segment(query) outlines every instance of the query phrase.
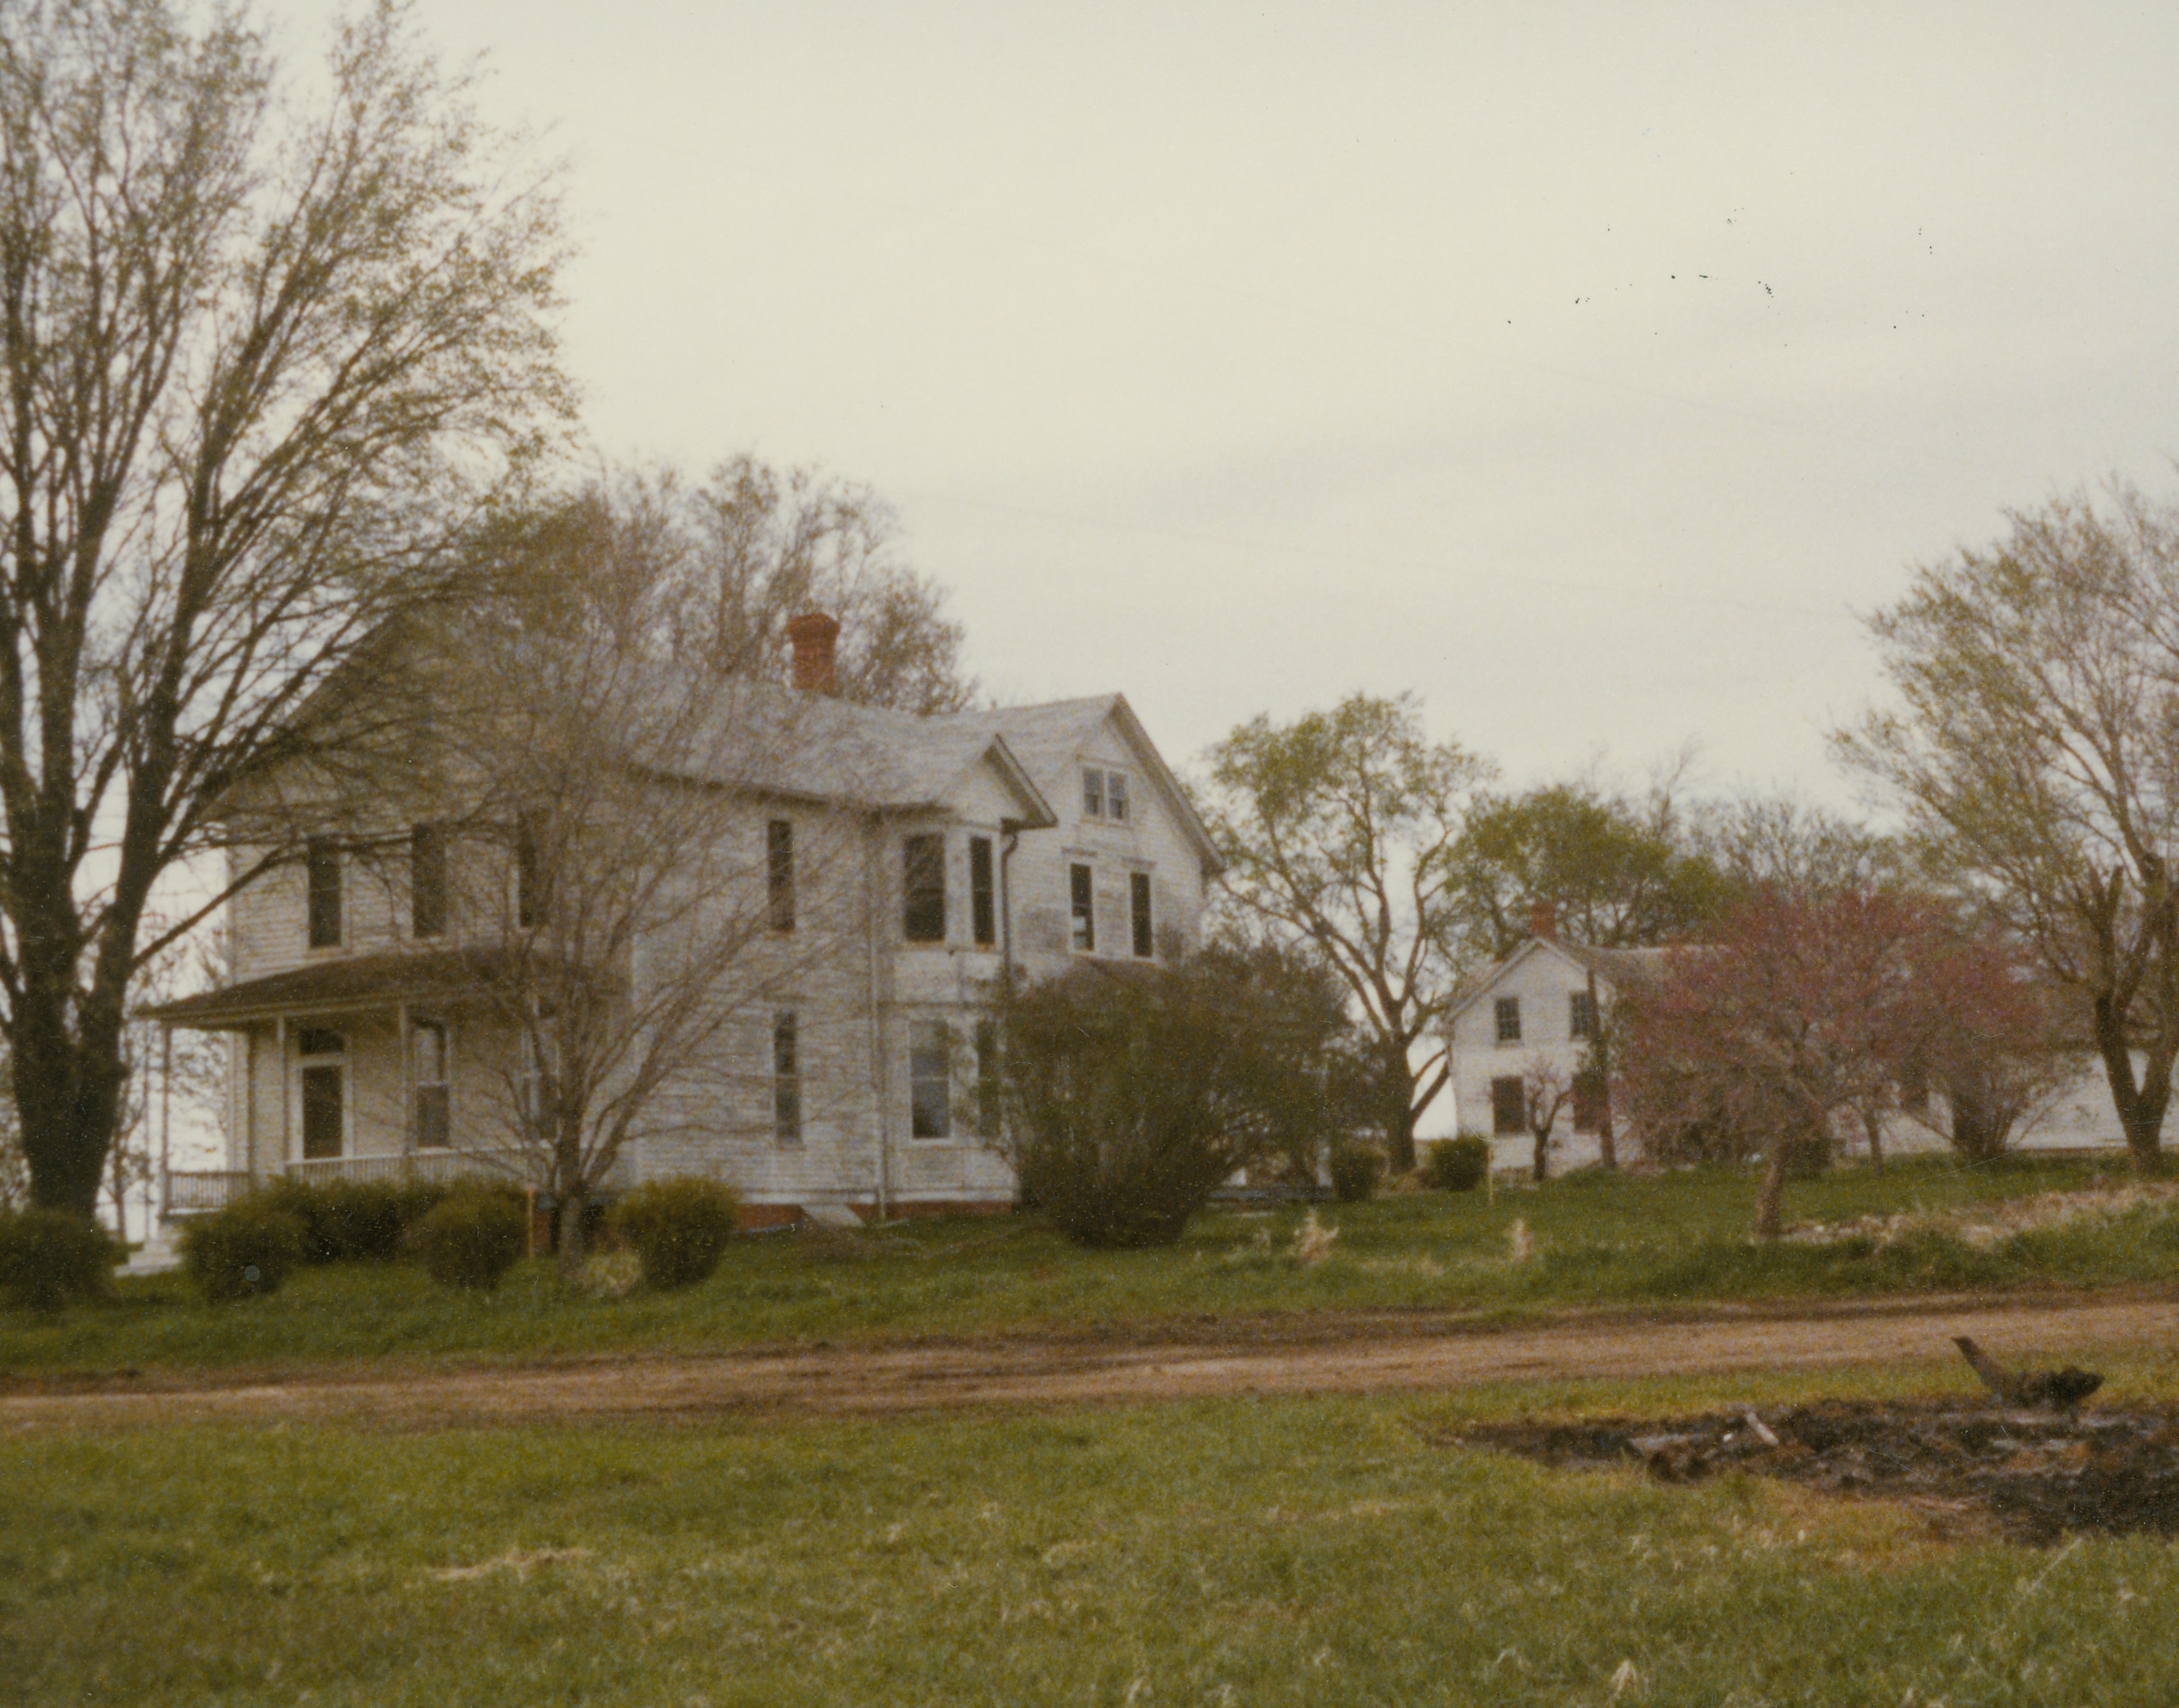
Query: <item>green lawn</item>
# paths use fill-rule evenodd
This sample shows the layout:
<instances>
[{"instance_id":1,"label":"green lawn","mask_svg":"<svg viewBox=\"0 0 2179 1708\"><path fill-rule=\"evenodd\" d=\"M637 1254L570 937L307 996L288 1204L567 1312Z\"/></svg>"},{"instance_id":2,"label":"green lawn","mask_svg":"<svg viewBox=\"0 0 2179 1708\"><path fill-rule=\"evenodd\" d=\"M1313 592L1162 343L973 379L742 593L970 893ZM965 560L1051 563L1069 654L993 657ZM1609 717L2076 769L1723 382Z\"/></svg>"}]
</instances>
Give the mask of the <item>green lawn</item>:
<instances>
[{"instance_id":1,"label":"green lawn","mask_svg":"<svg viewBox=\"0 0 2179 1708\"><path fill-rule=\"evenodd\" d=\"M1249 1401L933 1422L362 1432L316 1427L117 1429L72 1437L24 1430L0 1460L0 1700L29 1703L501 1705L1287 1704L1852 1705L2160 1705L2179 1700L2178 1547L2155 1540L2097 1540L2040 1551L1936 1542L1915 1516L1883 1505L1833 1502L1749 1479L1673 1489L1623 1474L1567 1475L1437 1444L1459 1420L1547 1407L1638 1411L1955 1387L1964 1373L1938 1366L1843 1375L1473 1393L1452 1400ZM2110 1365L2113 1396L2179 1397L2179 1364L2169 1356Z\"/></svg>"},{"instance_id":2,"label":"green lawn","mask_svg":"<svg viewBox=\"0 0 2179 1708\"><path fill-rule=\"evenodd\" d=\"M1149 1252L1082 1252L1027 1217L924 1223L815 1240L780 1234L738 1240L714 1279L680 1294L596 1300L568 1293L543 1265L527 1266L493 1296L446 1293L409 1266L345 1266L300 1274L276 1298L216 1308L200 1304L179 1276L123 1282L115 1299L48 1318L0 1311L0 1370L287 1363L346 1358L517 1357L1011 1332L1093 1332L1104 1326L1342 1309L1524 1311L1557 1306L1894 1293L1925 1289L2165 1283L2179 1279L2179 1202L2148 1206L2105 1222L2024 1233L1982 1249L1939 1230L1892 1243L1755 1248L1745 1240L1754 1185L1745 1175L1700 1173L1631 1178L1586 1172L1533 1191L1397 1196L1318 1212L1339 1234L1328 1260L1304 1268L1291 1250L1299 1212L1200 1216L1178 1247ZM1829 1222L1913 1208L1935 1211L2122 1177L2116 1162L2058 1159L1973 1172L1940 1161L1897 1166L1881 1176L1855 1167L1788 1188L1788 1216ZM1533 1233L1534 1255L1520 1263L1509 1257L1509 1231L1518 1217Z\"/></svg>"}]
</instances>

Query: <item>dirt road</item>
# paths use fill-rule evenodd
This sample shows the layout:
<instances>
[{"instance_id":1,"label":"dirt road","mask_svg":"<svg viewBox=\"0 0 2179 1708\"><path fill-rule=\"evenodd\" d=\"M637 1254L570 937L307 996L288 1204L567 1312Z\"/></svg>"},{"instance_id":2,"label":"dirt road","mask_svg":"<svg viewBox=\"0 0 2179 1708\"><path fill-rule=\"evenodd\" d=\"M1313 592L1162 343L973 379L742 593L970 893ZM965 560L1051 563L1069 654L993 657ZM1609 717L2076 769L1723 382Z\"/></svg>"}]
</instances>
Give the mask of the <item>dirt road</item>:
<instances>
[{"instance_id":1,"label":"dirt road","mask_svg":"<svg viewBox=\"0 0 2179 1708\"><path fill-rule=\"evenodd\" d=\"M2002 1358L2080 1357L2097 1348L2170 1349L2179 1338L2179 1302L2166 1296L2106 1296L2008 1301L1961 1297L1775 1309L1742 1307L1638 1316L1615 1313L1504 1327L1414 1316L1340 1316L1198 1326L1193 1337L1002 1339L886 1348L642 1357L522 1366L338 1367L261 1376L185 1371L43 1380L18 1376L0 1387L0 1430L202 1420L306 1420L416 1426L563 1419L746 1414L891 1414L975 1407L1040 1407L1238 1395L1446 1390L1496 1382L1823 1368L1948 1357L1953 1334L1971 1334Z\"/></svg>"}]
</instances>

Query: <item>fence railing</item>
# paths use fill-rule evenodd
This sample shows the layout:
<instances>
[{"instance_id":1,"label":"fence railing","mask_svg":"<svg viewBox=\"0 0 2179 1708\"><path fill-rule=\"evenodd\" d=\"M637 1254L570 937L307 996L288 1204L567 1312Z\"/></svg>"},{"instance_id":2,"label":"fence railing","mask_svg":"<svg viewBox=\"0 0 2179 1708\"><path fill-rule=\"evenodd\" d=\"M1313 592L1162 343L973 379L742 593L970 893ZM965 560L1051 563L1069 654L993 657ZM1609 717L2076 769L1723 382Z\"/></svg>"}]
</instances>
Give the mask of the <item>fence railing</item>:
<instances>
[{"instance_id":1,"label":"fence railing","mask_svg":"<svg viewBox=\"0 0 2179 1708\"><path fill-rule=\"evenodd\" d=\"M541 1160L535 1153L516 1147L433 1150L409 1153L295 1160L274 1167L266 1178L284 1175L315 1183L361 1182L447 1184L466 1178L542 1185ZM254 1183L246 1170L168 1170L165 1184L166 1214L190 1214L219 1210L250 1190ZM617 1157L598 1186L608 1191L623 1189L635 1182L633 1159L624 1154Z\"/></svg>"}]
</instances>

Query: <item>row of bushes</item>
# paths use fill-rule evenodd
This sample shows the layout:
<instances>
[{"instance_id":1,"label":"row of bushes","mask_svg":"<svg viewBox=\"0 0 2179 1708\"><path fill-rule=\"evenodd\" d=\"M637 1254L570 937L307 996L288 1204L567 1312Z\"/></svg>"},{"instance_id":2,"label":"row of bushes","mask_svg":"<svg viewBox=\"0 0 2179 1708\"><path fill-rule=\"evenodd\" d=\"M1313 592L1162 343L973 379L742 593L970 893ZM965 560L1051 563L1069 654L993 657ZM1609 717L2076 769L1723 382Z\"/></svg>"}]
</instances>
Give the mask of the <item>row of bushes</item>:
<instances>
[{"instance_id":1,"label":"row of bushes","mask_svg":"<svg viewBox=\"0 0 2179 1708\"><path fill-rule=\"evenodd\" d=\"M410 1188L349 1183L317 1186L283 1180L189 1224L181 1241L184 1266L207 1299L222 1301L271 1293L300 1265L341 1260L385 1260L411 1255L442 1284L480 1290L493 1289L524 1254L529 1239L525 1198L512 1188L476 1184ZM649 1184L617 1201L609 1216L610 1227L636 1253L645 1284L660 1290L693 1284L714 1271L736 1222L737 1201L729 1188L702 1178L676 1178Z\"/></svg>"},{"instance_id":2,"label":"row of bushes","mask_svg":"<svg viewBox=\"0 0 2179 1708\"><path fill-rule=\"evenodd\" d=\"M1470 1192L1484 1183L1491 1163L1490 1141L1474 1134L1463 1134L1452 1140L1424 1145L1418 1172L1422 1184L1429 1189L1452 1192ZM1369 1141L1349 1140L1334 1145L1330 1158L1331 1182L1335 1196L1342 1202L1363 1202L1375 1194L1386 1172L1386 1156L1380 1146Z\"/></svg>"}]
</instances>

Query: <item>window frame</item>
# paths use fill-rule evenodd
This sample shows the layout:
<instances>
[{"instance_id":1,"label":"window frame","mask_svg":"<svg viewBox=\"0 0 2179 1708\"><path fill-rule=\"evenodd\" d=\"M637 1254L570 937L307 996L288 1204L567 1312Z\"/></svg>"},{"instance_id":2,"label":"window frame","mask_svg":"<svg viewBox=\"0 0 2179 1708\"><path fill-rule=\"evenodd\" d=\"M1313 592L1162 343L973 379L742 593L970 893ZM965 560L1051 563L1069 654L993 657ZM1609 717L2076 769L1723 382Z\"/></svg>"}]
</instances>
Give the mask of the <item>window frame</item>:
<instances>
[{"instance_id":1,"label":"window frame","mask_svg":"<svg viewBox=\"0 0 2179 1708\"><path fill-rule=\"evenodd\" d=\"M1089 862L1070 861L1069 865L1070 953L1094 955L1096 952L1094 865Z\"/></svg>"},{"instance_id":2,"label":"window frame","mask_svg":"<svg viewBox=\"0 0 2179 1708\"><path fill-rule=\"evenodd\" d=\"M1101 767L1084 766L1081 769L1083 816L1085 821L1103 822L1105 816L1105 772Z\"/></svg>"},{"instance_id":3,"label":"window frame","mask_svg":"<svg viewBox=\"0 0 2179 1708\"><path fill-rule=\"evenodd\" d=\"M1592 993L1585 990L1569 991L1568 1020L1568 1037L1577 1041L1594 1039L1597 1031L1597 1005Z\"/></svg>"},{"instance_id":4,"label":"window frame","mask_svg":"<svg viewBox=\"0 0 2179 1708\"><path fill-rule=\"evenodd\" d=\"M348 1040L345 1034L330 1028L305 1027L297 1030L295 1082L297 1103L295 1140L299 1161L338 1160L349 1155L350 1108ZM327 1106L321 1096L313 1096L313 1086L331 1086L334 1130L331 1136L331 1149L313 1146L313 1110L322 1112Z\"/></svg>"},{"instance_id":5,"label":"window frame","mask_svg":"<svg viewBox=\"0 0 2179 1708\"><path fill-rule=\"evenodd\" d=\"M914 1019L909 1022L908 1043L909 1139L917 1143L950 1143L954 1137L952 1101L954 1041L951 1026L943 1019Z\"/></svg>"},{"instance_id":6,"label":"window frame","mask_svg":"<svg viewBox=\"0 0 2179 1708\"><path fill-rule=\"evenodd\" d=\"M973 1042L976 1060L976 1123L979 1136L994 1141L1003 1137L1003 1108L1001 1048L997 1020L984 1017L974 1022Z\"/></svg>"},{"instance_id":7,"label":"window frame","mask_svg":"<svg viewBox=\"0 0 2179 1708\"><path fill-rule=\"evenodd\" d=\"M795 929L797 894L793 822L791 819L773 818L766 821L766 920L769 930L777 934L789 934Z\"/></svg>"},{"instance_id":8,"label":"window frame","mask_svg":"<svg viewBox=\"0 0 2179 1708\"><path fill-rule=\"evenodd\" d=\"M972 941L980 948L995 947L997 940L996 873L993 838L976 834L968 838Z\"/></svg>"},{"instance_id":9,"label":"window frame","mask_svg":"<svg viewBox=\"0 0 2179 1708\"><path fill-rule=\"evenodd\" d=\"M426 940L447 936L449 924L449 878L447 827L443 823L426 822L412 826L410 836L409 934L414 940Z\"/></svg>"},{"instance_id":10,"label":"window frame","mask_svg":"<svg viewBox=\"0 0 2179 1708\"><path fill-rule=\"evenodd\" d=\"M1496 997L1494 1002L1495 1042L1500 1046L1523 1042L1523 1030L1520 997L1517 995Z\"/></svg>"},{"instance_id":11,"label":"window frame","mask_svg":"<svg viewBox=\"0 0 2179 1708\"><path fill-rule=\"evenodd\" d=\"M410 1017L411 1138L414 1148L419 1151L451 1149L452 1029L447 1022L436 1017ZM425 1057L418 1045L425 1035L436 1035L436 1078L426 1079L424 1074ZM426 1132L435 1122L440 1136L427 1140ZM436 1112L427 1119L427 1109Z\"/></svg>"},{"instance_id":12,"label":"window frame","mask_svg":"<svg viewBox=\"0 0 2179 1708\"><path fill-rule=\"evenodd\" d=\"M783 1008L774 1011L771 1038L771 1068L772 1136L776 1145L798 1149L804 1142L799 1013L794 1008Z\"/></svg>"},{"instance_id":13,"label":"window frame","mask_svg":"<svg viewBox=\"0 0 2179 1708\"><path fill-rule=\"evenodd\" d=\"M947 941L946 838L941 832L921 832L907 833L902 838L903 903L901 918L903 941L914 944L942 944Z\"/></svg>"},{"instance_id":14,"label":"window frame","mask_svg":"<svg viewBox=\"0 0 2179 1708\"><path fill-rule=\"evenodd\" d=\"M1526 1136L1529 1132L1525 1075L1494 1075L1490 1081L1493 1137Z\"/></svg>"},{"instance_id":15,"label":"window frame","mask_svg":"<svg viewBox=\"0 0 2179 1708\"><path fill-rule=\"evenodd\" d=\"M345 941L345 910L344 852L340 843L331 838L312 837L306 840L305 859L305 901L306 947L313 950L341 947Z\"/></svg>"}]
</instances>

